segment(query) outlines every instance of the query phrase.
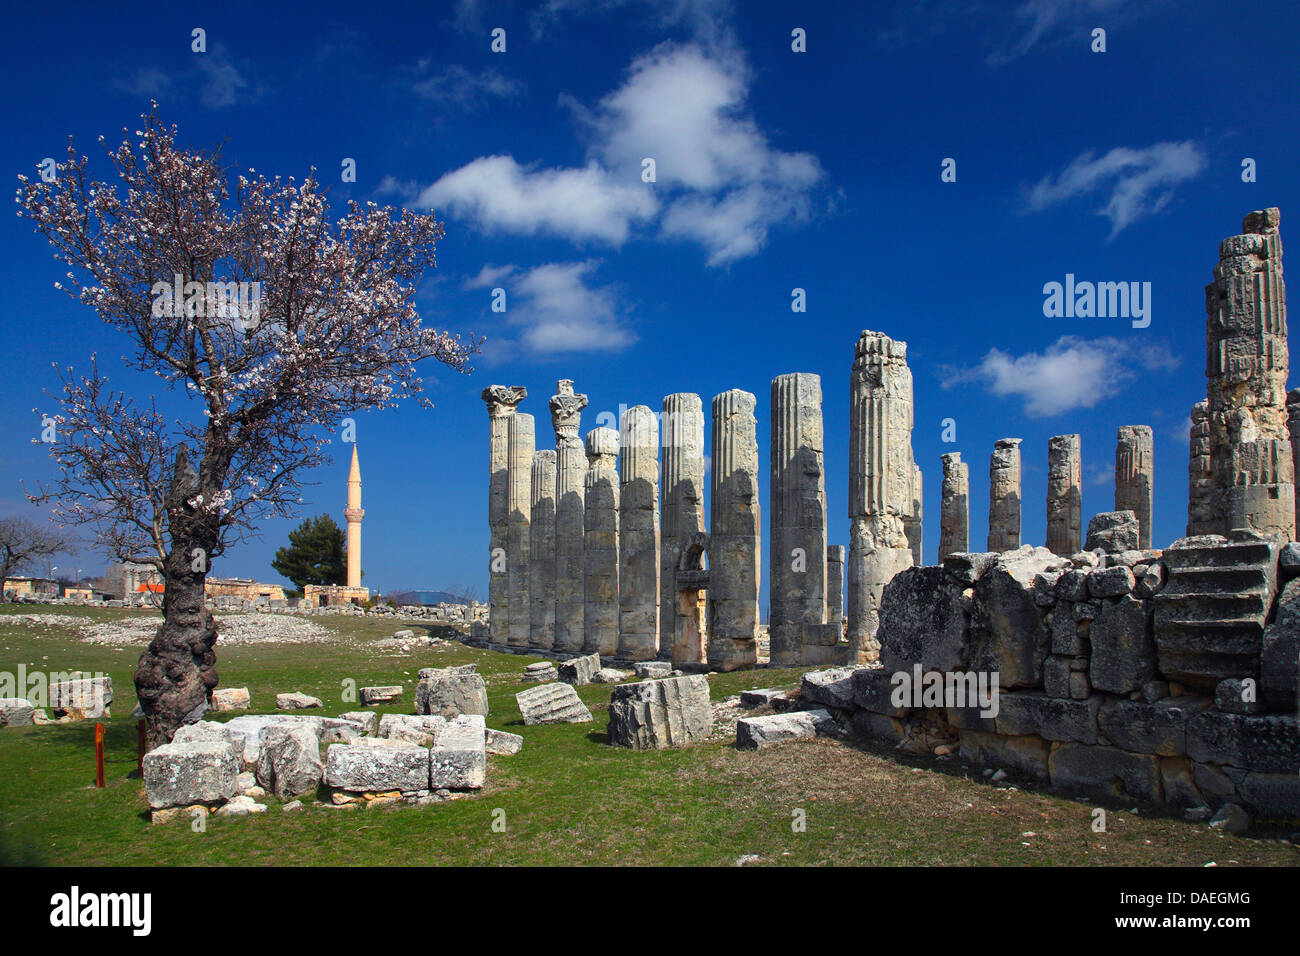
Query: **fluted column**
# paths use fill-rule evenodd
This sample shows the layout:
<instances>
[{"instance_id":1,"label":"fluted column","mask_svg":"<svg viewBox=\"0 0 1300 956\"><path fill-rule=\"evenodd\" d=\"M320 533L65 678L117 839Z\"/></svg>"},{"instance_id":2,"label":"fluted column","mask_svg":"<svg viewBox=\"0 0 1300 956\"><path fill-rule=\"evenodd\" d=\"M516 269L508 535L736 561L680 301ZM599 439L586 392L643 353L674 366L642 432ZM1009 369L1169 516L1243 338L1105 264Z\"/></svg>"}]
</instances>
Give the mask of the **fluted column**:
<instances>
[{"instance_id":1,"label":"fluted column","mask_svg":"<svg viewBox=\"0 0 1300 956\"><path fill-rule=\"evenodd\" d=\"M923 565L923 475L921 469L914 462L911 489L911 504L910 513L904 516L904 527L913 564L919 566Z\"/></svg>"},{"instance_id":2,"label":"fluted column","mask_svg":"<svg viewBox=\"0 0 1300 956\"><path fill-rule=\"evenodd\" d=\"M754 394L734 389L715 396L713 406L711 507L708 664L715 670L726 671L755 666L757 662L757 643L760 552L760 506L757 479L759 465L754 412L756 401Z\"/></svg>"},{"instance_id":3,"label":"fluted column","mask_svg":"<svg viewBox=\"0 0 1300 956\"><path fill-rule=\"evenodd\" d=\"M617 657L637 661L654 659L658 651L660 583L658 458L659 432L655 413L648 406L638 405L624 411L621 424L619 523L619 573L620 613Z\"/></svg>"},{"instance_id":4,"label":"fluted column","mask_svg":"<svg viewBox=\"0 0 1300 956\"><path fill-rule=\"evenodd\" d=\"M555 436L557 463L556 489L554 650L567 653L581 653L584 643L585 590L584 579L584 486L587 464L583 442L579 434L581 413L588 403L586 394L574 394L572 380L560 380L549 404Z\"/></svg>"},{"instance_id":5,"label":"fluted column","mask_svg":"<svg viewBox=\"0 0 1300 956\"><path fill-rule=\"evenodd\" d=\"M532 465L535 448L535 423L531 414L517 413L508 420L508 452L509 464L508 487L509 524L507 538L507 582L509 606L509 623L507 643L512 646L524 647L528 645L531 631L530 620L532 608L529 595L531 544L531 491Z\"/></svg>"},{"instance_id":6,"label":"fluted column","mask_svg":"<svg viewBox=\"0 0 1300 956\"><path fill-rule=\"evenodd\" d=\"M827 590L826 623L842 623L844 615L844 590L843 586L846 549L841 545L833 545L826 549L827 559Z\"/></svg>"},{"instance_id":7,"label":"fluted column","mask_svg":"<svg viewBox=\"0 0 1300 956\"><path fill-rule=\"evenodd\" d=\"M529 597L531 607L529 647L550 650L554 644L556 596L556 451L542 450L534 453L531 478Z\"/></svg>"},{"instance_id":8,"label":"fluted column","mask_svg":"<svg viewBox=\"0 0 1300 956\"><path fill-rule=\"evenodd\" d=\"M1196 403L1191 410L1189 436L1189 503L1186 535L1194 536L1216 533L1221 519L1214 512L1215 497L1211 462L1210 427L1208 416L1208 402L1203 400Z\"/></svg>"},{"instance_id":9,"label":"fluted column","mask_svg":"<svg viewBox=\"0 0 1300 956\"><path fill-rule=\"evenodd\" d=\"M851 522L847 575L847 628L852 658L860 663L876 659L880 647L876 637L879 604L885 586L896 573L914 563L904 521L914 513L914 462L911 440L913 421L912 377L906 361L907 344L877 332L863 331L855 346L851 382L849 486L848 511Z\"/></svg>"},{"instance_id":10,"label":"fluted column","mask_svg":"<svg viewBox=\"0 0 1300 956\"><path fill-rule=\"evenodd\" d=\"M940 531L939 562L949 555L969 551L969 467L962 461L959 451L941 455L943 474L941 493L941 526Z\"/></svg>"},{"instance_id":11,"label":"fluted column","mask_svg":"<svg viewBox=\"0 0 1300 956\"><path fill-rule=\"evenodd\" d=\"M989 527L987 550L991 552L1003 552L1018 549L1021 543L1021 459L1020 446L1022 438L1005 438L997 441L990 462L990 494Z\"/></svg>"},{"instance_id":12,"label":"fluted column","mask_svg":"<svg viewBox=\"0 0 1300 956\"><path fill-rule=\"evenodd\" d=\"M508 431L509 420L516 414L517 405L528 395L525 387L492 385L483 390L481 397L487 406L490 422L489 473L489 523L490 533L489 556L489 624L491 640L504 644L508 636L509 610L508 583L509 472Z\"/></svg>"},{"instance_id":13,"label":"fluted column","mask_svg":"<svg viewBox=\"0 0 1300 956\"><path fill-rule=\"evenodd\" d=\"M1153 433L1149 425L1120 426L1117 437L1115 476L1115 511L1132 510L1139 521L1139 548L1150 549L1152 537L1151 526L1153 510Z\"/></svg>"},{"instance_id":14,"label":"fluted column","mask_svg":"<svg viewBox=\"0 0 1300 956\"><path fill-rule=\"evenodd\" d=\"M1287 395L1288 429L1291 438L1295 473L1300 473L1300 389L1293 389ZM1297 514L1297 530L1300 531L1300 483L1295 483L1296 493L1294 497Z\"/></svg>"},{"instance_id":15,"label":"fluted column","mask_svg":"<svg viewBox=\"0 0 1300 956\"><path fill-rule=\"evenodd\" d=\"M1047 522L1046 547L1055 554L1069 556L1081 550L1082 519L1081 476L1081 438L1078 434L1052 436L1048 442Z\"/></svg>"},{"instance_id":16,"label":"fluted column","mask_svg":"<svg viewBox=\"0 0 1300 956\"><path fill-rule=\"evenodd\" d=\"M771 385L770 502L771 553L769 557L770 611L769 615L770 661L774 667L798 666L804 626L824 623L826 610L826 504L823 467L824 450L820 377L814 374L792 373L776 377Z\"/></svg>"},{"instance_id":17,"label":"fluted column","mask_svg":"<svg viewBox=\"0 0 1300 956\"><path fill-rule=\"evenodd\" d=\"M1215 513L1220 517L1216 531L1224 533L1239 527L1292 539L1295 535L1294 462L1285 404L1289 361L1279 210L1271 208L1252 212L1243 219L1243 234L1222 241L1212 283L1206 287L1207 325L1207 391Z\"/></svg>"},{"instance_id":18,"label":"fluted column","mask_svg":"<svg viewBox=\"0 0 1300 956\"><path fill-rule=\"evenodd\" d=\"M586 439L588 466L584 480L584 635L583 652L612 657L617 653L620 609L619 574L619 478L615 468L621 439L617 430L601 427L588 432Z\"/></svg>"},{"instance_id":19,"label":"fluted column","mask_svg":"<svg viewBox=\"0 0 1300 956\"><path fill-rule=\"evenodd\" d=\"M686 542L705 530L704 509L704 418L700 396L689 393L676 393L663 398L661 427L662 431L661 581L659 657L670 657L676 663L700 663L701 624L698 605L683 609L676 585L676 575Z\"/></svg>"}]
</instances>

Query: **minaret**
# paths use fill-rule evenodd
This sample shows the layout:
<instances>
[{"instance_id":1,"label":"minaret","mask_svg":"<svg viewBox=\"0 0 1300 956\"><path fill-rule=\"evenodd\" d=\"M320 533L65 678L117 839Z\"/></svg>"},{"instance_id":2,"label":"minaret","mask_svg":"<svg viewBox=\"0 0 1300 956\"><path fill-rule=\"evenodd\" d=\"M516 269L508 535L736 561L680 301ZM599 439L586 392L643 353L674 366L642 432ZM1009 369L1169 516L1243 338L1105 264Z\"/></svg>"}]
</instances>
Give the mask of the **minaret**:
<instances>
[{"instance_id":1,"label":"minaret","mask_svg":"<svg viewBox=\"0 0 1300 956\"><path fill-rule=\"evenodd\" d=\"M347 587L358 589L361 585L361 522L365 512L361 507L361 479L357 449L354 442L348 484L347 507L344 512L347 523Z\"/></svg>"}]
</instances>

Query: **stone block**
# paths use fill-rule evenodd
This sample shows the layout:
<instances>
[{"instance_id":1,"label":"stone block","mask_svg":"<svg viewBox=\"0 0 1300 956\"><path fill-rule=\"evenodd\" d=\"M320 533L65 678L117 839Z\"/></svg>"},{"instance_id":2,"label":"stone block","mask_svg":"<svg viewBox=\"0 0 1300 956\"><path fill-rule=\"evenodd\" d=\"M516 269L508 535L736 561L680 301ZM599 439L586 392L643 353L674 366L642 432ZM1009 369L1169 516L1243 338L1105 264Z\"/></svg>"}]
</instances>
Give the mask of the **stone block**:
<instances>
[{"instance_id":1,"label":"stone block","mask_svg":"<svg viewBox=\"0 0 1300 956\"><path fill-rule=\"evenodd\" d=\"M227 712L241 710L247 710L251 705L251 695L246 687L238 688L220 688L213 691L211 697L211 710L215 712Z\"/></svg>"},{"instance_id":2,"label":"stone block","mask_svg":"<svg viewBox=\"0 0 1300 956\"><path fill-rule=\"evenodd\" d=\"M1178 809L1188 809L1207 805L1205 799L1195 784L1192 762L1185 757L1177 756L1161 757L1160 764L1161 780L1165 803L1171 807Z\"/></svg>"},{"instance_id":3,"label":"stone block","mask_svg":"<svg viewBox=\"0 0 1300 956\"><path fill-rule=\"evenodd\" d=\"M1034 601L1032 590L1010 573L1000 564L981 577L975 588L975 610L971 618L969 668L976 671L998 672L1001 688L1042 686L1042 663L1048 655L1050 636L1044 623L1042 611Z\"/></svg>"},{"instance_id":4,"label":"stone block","mask_svg":"<svg viewBox=\"0 0 1300 956\"><path fill-rule=\"evenodd\" d=\"M637 677L643 679L653 679L670 677L672 672L672 664L668 661L639 661L634 663L634 670Z\"/></svg>"},{"instance_id":5,"label":"stone block","mask_svg":"<svg viewBox=\"0 0 1300 956\"><path fill-rule=\"evenodd\" d=\"M893 672L883 668L859 668L852 672L852 703L858 707L876 713L894 717L906 717L911 711L910 706L895 706L893 699L894 686Z\"/></svg>"},{"instance_id":6,"label":"stone block","mask_svg":"<svg viewBox=\"0 0 1300 956\"><path fill-rule=\"evenodd\" d=\"M743 690L740 695L740 706L747 708L753 708L769 704L773 698L782 695L783 691L773 688Z\"/></svg>"},{"instance_id":7,"label":"stone block","mask_svg":"<svg viewBox=\"0 0 1300 956\"><path fill-rule=\"evenodd\" d=\"M89 719L94 720L110 717L110 706L114 698L112 682L110 677L81 678L53 683L49 686L50 707L55 717L67 716L75 720Z\"/></svg>"},{"instance_id":8,"label":"stone block","mask_svg":"<svg viewBox=\"0 0 1300 956\"><path fill-rule=\"evenodd\" d=\"M379 715L370 711L355 711L340 714L340 719L358 724L362 733L373 735L377 733L378 727Z\"/></svg>"},{"instance_id":9,"label":"stone block","mask_svg":"<svg viewBox=\"0 0 1300 956\"><path fill-rule=\"evenodd\" d=\"M1051 741L1075 741L1092 744L1097 743L1097 720L1102 701L1096 697L1081 701L1051 697L1032 692L999 693L999 709L995 720L998 734L1004 736L1035 735Z\"/></svg>"},{"instance_id":10,"label":"stone block","mask_svg":"<svg viewBox=\"0 0 1300 956\"><path fill-rule=\"evenodd\" d=\"M13 697L0 698L0 727L13 726L29 726L33 724L35 709L31 703L24 699Z\"/></svg>"},{"instance_id":11,"label":"stone block","mask_svg":"<svg viewBox=\"0 0 1300 956\"><path fill-rule=\"evenodd\" d=\"M450 719L463 714L473 714L484 716L489 712L486 683L481 675L452 668L432 670L418 682L415 694L415 709L417 714L437 715Z\"/></svg>"},{"instance_id":12,"label":"stone block","mask_svg":"<svg viewBox=\"0 0 1300 956\"><path fill-rule=\"evenodd\" d=\"M587 722L592 720L592 715L573 687L566 683L556 683L531 687L515 695L525 725Z\"/></svg>"},{"instance_id":13,"label":"stone block","mask_svg":"<svg viewBox=\"0 0 1300 956\"><path fill-rule=\"evenodd\" d=\"M485 783L486 767L486 729L483 715L460 715L449 721L439 734L429 754L429 790L443 789L458 790L481 789Z\"/></svg>"},{"instance_id":14,"label":"stone block","mask_svg":"<svg viewBox=\"0 0 1300 956\"><path fill-rule=\"evenodd\" d=\"M1207 709L1188 720L1186 734L1187 753L1192 759L1202 763L1225 764L1238 768L1269 773L1295 773L1300 766L1300 731L1295 715L1241 715Z\"/></svg>"},{"instance_id":15,"label":"stone block","mask_svg":"<svg viewBox=\"0 0 1300 956\"><path fill-rule=\"evenodd\" d=\"M983 574L996 563L999 556L996 552L973 553L969 552L959 552L943 557L942 568L963 584L970 585L976 583Z\"/></svg>"},{"instance_id":16,"label":"stone block","mask_svg":"<svg viewBox=\"0 0 1300 956\"><path fill-rule=\"evenodd\" d=\"M276 704L277 710L290 710L319 708L324 705L319 698L299 692L277 694Z\"/></svg>"},{"instance_id":17,"label":"stone block","mask_svg":"<svg viewBox=\"0 0 1300 956\"><path fill-rule=\"evenodd\" d=\"M793 740L804 740L816 737L819 729L825 730L834 725L834 721L826 710L813 710L784 714L776 714L759 717L742 718L738 721L736 747L740 749L761 749L768 746Z\"/></svg>"},{"instance_id":18,"label":"stone block","mask_svg":"<svg viewBox=\"0 0 1300 956\"><path fill-rule=\"evenodd\" d=\"M1128 751L1165 756L1183 755L1186 751L1186 730L1188 721L1206 708L1208 702L1197 698L1167 698L1157 703L1150 703L1140 700L1111 699L1103 706L1099 719L1099 727L1106 738L1114 745Z\"/></svg>"},{"instance_id":19,"label":"stone block","mask_svg":"<svg viewBox=\"0 0 1300 956\"><path fill-rule=\"evenodd\" d=\"M524 745L522 736L507 732L486 728L486 752L495 755L513 755L519 753Z\"/></svg>"},{"instance_id":20,"label":"stone block","mask_svg":"<svg viewBox=\"0 0 1300 956\"><path fill-rule=\"evenodd\" d=\"M1140 690L1145 683L1156 676L1156 649L1152 632L1152 618L1147 604L1129 595L1121 598L1107 600L1088 631L1091 647L1090 680L1093 687L1110 693L1125 694Z\"/></svg>"},{"instance_id":21,"label":"stone block","mask_svg":"<svg viewBox=\"0 0 1300 956\"><path fill-rule=\"evenodd\" d=\"M260 786L279 797L291 797L314 792L321 781L324 767L320 755L320 739L315 728L309 724L269 727L262 749L257 770L257 781Z\"/></svg>"},{"instance_id":22,"label":"stone block","mask_svg":"<svg viewBox=\"0 0 1300 956\"><path fill-rule=\"evenodd\" d=\"M147 797L152 809L215 803L229 799L236 796L240 762L230 741L201 740L192 742L163 744L143 757L143 773Z\"/></svg>"},{"instance_id":23,"label":"stone block","mask_svg":"<svg viewBox=\"0 0 1300 956\"><path fill-rule=\"evenodd\" d=\"M1221 711L1239 714L1261 713L1264 709L1263 703L1256 698L1258 691L1252 680L1249 686L1246 681L1239 678L1229 678L1219 682L1215 689L1215 707Z\"/></svg>"},{"instance_id":24,"label":"stone block","mask_svg":"<svg viewBox=\"0 0 1300 956\"><path fill-rule=\"evenodd\" d=\"M639 750L662 749L684 746L705 740L712 731L713 719L709 685L705 675L688 675L625 684L614 688L609 707L608 739L611 744Z\"/></svg>"},{"instance_id":25,"label":"stone block","mask_svg":"<svg viewBox=\"0 0 1300 956\"><path fill-rule=\"evenodd\" d=\"M379 720L377 736L382 739L405 742L424 747L431 747L447 724L447 718L440 715L416 715L386 714Z\"/></svg>"},{"instance_id":26,"label":"stone block","mask_svg":"<svg viewBox=\"0 0 1300 956\"><path fill-rule=\"evenodd\" d=\"M570 659L561 663L558 668L559 682L575 686L582 686L593 682L597 673L601 670L600 654L590 654Z\"/></svg>"},{"instance_id":27,"label":"stone block","mask_svg":"<svg viewBox=\"0 0 1300 956\"><path fill-rule=\"evenodd\" d=\"M1269 711L1295 714L1300 708L1300 578L1287 583L1278 599L1274 620L1268 625L1262 636L1259 681L1259 698ZM1294 542L1286 547L1297 548Z\"/></svg>"},{"instance_id":28,"label":"stone block","mask_svg":"<svg viewBox=\"0 0 1300 956\"><path fill-rule=\"evenodd\" d=\"M851 731L860 738L891 746L898 744L905 737L905 728L903 722L899 719L865 710L858 710L851 716Z\"/></svg>"},{"instance_id":29,"label":"stone block","mask_svg":"<svg viewBox=\"0 0 1300 956\"><path fill-rule=\"evenodd\" d=\"M1110 555L1140 548L1140 525L1135 513L1130 510L1100 513L1090 518L1084 548L1086 552L1101 551Z\"/></svg>"},{"instance_id":30,"label":"stone block","mask_svg":"<svg viewBox=\"0 0 1300 956\"><path fill-rule=\"evenodd\" d=\"M524 672L524 680L528 682L538 682L549 683L558 679L558 672L554 664L548 661L543 661L526 665Z\"/></svg>"},{"instance_id":31,"label":"stone block","mask_svg":"<svg viewBox=\"0 0 1300 956\"><path fill-rule=\"evenodd\" d=\"M1300 776L1294 769L1288 773L1272 773L1252 772L1245 774L1238 787L1238 793L1246 807L1254 816L1263 819L1294 821L1300 818Z\"/></svg>"},{"instance_id":32,"label":"stone block","mask_svg":"<svg viewBox=\"0 0 1300 956\"><path fill-rule=\"evenodd\" d=\"M844 667L805 673L801 679L801 694L802 698L815 704L842 709L850 709L854 704L854 673L857 668Z\"/></svg>"},{"instance_id":33,"label":"stone block","mask_svg":"<svg viewBox=\"0 0 1300 956\"><path fill-rule=\"evenodd\" d=\"M384 793L395 791L416 791L428 788L430 768L430 750L413 744L397 744L380 747L364 745L335 744L327 748L325 782L331 787L345 791Z\"/></svg>"},{"instance_id":34,"label":"stone block","mask_svg":"<svg viewBox=\"0 0 1300 956\"><path fill-rule=\"evenodd\" d=\"M1087 600L1089 595L1087 579L1089 574L1087 570L1074 568L1061 573L1057 580L1056 589L1056 597L1058 601L1078 602Z\"/></svg>"},{"instance_id":35,"label":"stone block","mask_svg":"<svg viewBox=\"0 0 1300 956\"><path fill-rule=\"evenodd\" d=\"M361 687L359 691L360 701L363 705L370 706L387 703L400 699L403 693L402 685L386 685L382 686Z\"/></svg>"},{"instance_id":36,"label":"stone block","mask_svg":"<svg viewBox=\"0 0 1300 956\"><path fill-rule=\"evenodd\" d=\"M920 663L925 670L962 670L968 662L969 616L963 607L962 588L950 573L939 567L911 567L898 572L885 586L879 611L877 638L880 642L880 660L887 670L910 670L913 664Z\"/></svg>"},{"instance_id":37,"label":"stone block","mask_svg":"<svg viewBox=\"0 0 1300 956\"><path fill-rule=\"evenodd\" d=\"M1114 566L1094 571L1088 575L1088 585L1089 595L1094 598L1102 598L1117 597L1130 594L1136 583L1130 568L1123 566Z\"/></svg>"},{"instance_id":38,"label":"stone block","mask_svg":"<svg viewBox=\"0 0 1300 956\"><path fill-rule=\"evenodd\" d=\"M1113 747L1091 745L1080 743L1061 743L1050 752L1048 766L1051 784L1062 792L1107 797L1135 799L1151 804L1161 804L1163 800L1159 758L1153 755L1135 754Z\"/></svg>"},{"instance_id":39,"label":"stone block","mask_svg":"<svg viewBox=\"0 0 1300 956\"><path fill-rule=\"evenodd\" d=\"M1071 697L1070 688L1071 658L1054 655L1047 658L1044 663L1044 688L1048 697L1067 699Z\"/></svg>"}]
</instances>

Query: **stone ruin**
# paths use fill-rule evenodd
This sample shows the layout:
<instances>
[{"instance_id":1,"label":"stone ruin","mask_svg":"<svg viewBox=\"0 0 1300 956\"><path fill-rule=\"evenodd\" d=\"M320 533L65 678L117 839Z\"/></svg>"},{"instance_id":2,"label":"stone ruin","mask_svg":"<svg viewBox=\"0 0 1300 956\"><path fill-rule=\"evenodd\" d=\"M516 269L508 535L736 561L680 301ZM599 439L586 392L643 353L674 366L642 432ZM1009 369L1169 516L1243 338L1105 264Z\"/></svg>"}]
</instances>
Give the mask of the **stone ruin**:
<instances>
[{"instance_id":1,"label":"stone ruin","mask_svg":"<svg viewBox=\"0 0 1300 956\"><path fill-rule=\"evenodd\" d=\"M1300 391L1284 392L1288 365L1277 209L1248 214L1242 235L1224 240L1207 297L1208 398L1192 409L1187 536L1162 549L1152 549L1152 433L1147 426L1120 427L1116 452L1116 511L1095 516L1079 551L1079 436L1058 436L1048 441L1048 547L1019 546L1019 442L999 440L991 462L990 550L966 552L968 478L958 455L944 455L941 564L900 570L883 587L875 631L879 661L804 675L801 704L868 739L915 753L958 756L967 763L1019 774L1062 792L1181 809L1193 820L1242 808L1259 817L1295 820L1300 814L1300 547L1296 543L1295 453L1300 450Z\"/></svg>"}]
</instances>

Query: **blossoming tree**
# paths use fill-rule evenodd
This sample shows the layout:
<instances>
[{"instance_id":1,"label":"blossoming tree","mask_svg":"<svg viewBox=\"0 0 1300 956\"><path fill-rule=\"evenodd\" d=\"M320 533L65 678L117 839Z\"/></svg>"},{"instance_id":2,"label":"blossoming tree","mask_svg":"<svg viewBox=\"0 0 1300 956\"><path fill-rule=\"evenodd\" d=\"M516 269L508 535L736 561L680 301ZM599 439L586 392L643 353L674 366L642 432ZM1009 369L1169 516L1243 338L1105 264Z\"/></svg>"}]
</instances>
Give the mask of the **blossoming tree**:
<instances>
[{"instance_id":1,"label":"blossoming tree","mask_svg":"<svg viewBox=\"0 0 1300 956\"><path fill-rule=\"evenodd\" d=\"M254 173L232 177L216 153L191 152L177 145L177 128L162 125L155 105L138 131L107 152L117 178L97 182L71 144L54 177L20 178L17 214L30 220L70 269L68 292L131 340L130 367L156 374L188 411L175 418L108 386L92 358L88 376L65 369L53 451L60 475L30 498L52 504L61 522L93 526L100 542L119 559L152 563L164 577L163 624L139 660L135 681L152 746L169 740L177 728L203 712L217 683L214 621L204 602L204 581L213 561L264 518L294 515L304 474L326 461L327 432L354 413L412 399L426 405L416 364L428 358L464 372L480 343L422 326L413 297L444 230L432 215L354 202L336 220L313 173L299 184Z\"/></svg>"}]
</instances>

